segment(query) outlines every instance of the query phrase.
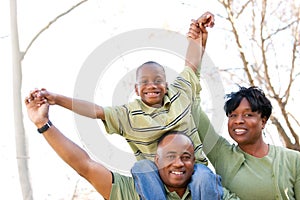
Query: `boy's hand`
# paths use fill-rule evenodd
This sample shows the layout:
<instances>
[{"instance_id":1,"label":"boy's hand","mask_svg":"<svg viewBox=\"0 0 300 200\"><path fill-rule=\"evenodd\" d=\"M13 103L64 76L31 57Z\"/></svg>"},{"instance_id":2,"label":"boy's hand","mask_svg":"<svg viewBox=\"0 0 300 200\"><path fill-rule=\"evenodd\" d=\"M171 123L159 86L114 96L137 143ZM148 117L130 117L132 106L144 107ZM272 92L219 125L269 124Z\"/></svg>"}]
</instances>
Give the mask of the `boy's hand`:
<instances>
[{"instance_id":1,"label":"boy's hand","mask_svg":"<svg viewBox=\"0 0 300 200\"><path fill-rule=\"evenodd\" d=\"M214 16L213 14L209 12L205 12L202 16L197 19L197 21L200 27L202 24L204 27L208 27L212 28L214 25L214 20L215 22Z\"/></svg>"},{"instance_id":2,"label":"boy's hand","mask_svg":"<svg viewBox=\"0 0 300 200\"><path fill-rule=\"evenodd\" d=\"M48 105L54 105L56 104L55 100L56 96L56 94L48 92L45 88L41 88L43 89L35 89L31 91L28 97L30 99L35 99L37 103L42 104L47 102L48 103L50 104Z\"/></svg>"},{"instance_id":3,"label":"boy's hand","mask_svg":"<svg viewBox=\"0 0 300 200\"><path fill-rule=\"evenodd\" d=\"M188 39L192 39L198 41L196 42L200 42L201 40L202 47L205 48L208 34L206 27L208 27L212 28L214 25L214 16L213 14L209 12L205 12L203 15L196 20L193 19L190 25L190 28L188 33L187 34Z\"/></svg>"},{"instance_id":4,"label":"boy's hand","mask_svg":"<svg viewBox=\"0 0 300 200\"><path fill-rule=\"evenodd\" d=\"M201 63L203 55L205 50L207 39L208 33L206 29L206 27L213 27L214 25L214 15L209 12L205 12L203 15L196 20L192 20L187 36L189 41L189 43L187 51L185 64L193 69L194 72L197 72Z\"/></svg>"},{"instance_id":5,"label":"boy's hand","mask_svg":"<svg viewBox=\"0 0 300 200\"><path fill-rule=\"evenodd\" d=\"M31 90L29 94L26 98L27 101L28 99L28 103L29 103L34 100L35 104L39 106L45 103L47 103L47 99L43 97L42 97L39 95L41 90L40 90L36 88L33 90ZM26 101L25 102L26 104Z\"/></svg>"},{"instance_id":6,"label":"boy's hand","mask_svg":"<svg viewBox=\"0 0 300 200\"><path fill-rule=\"evenodd\" d=\"M52 93L48 91L44 88L43 88L39 91L38 96L39 98L43 98L47 100L47 101L50 105L54 105L56 104L55 100L56 98L56 94Z\"/></svg>"}]
</instances>

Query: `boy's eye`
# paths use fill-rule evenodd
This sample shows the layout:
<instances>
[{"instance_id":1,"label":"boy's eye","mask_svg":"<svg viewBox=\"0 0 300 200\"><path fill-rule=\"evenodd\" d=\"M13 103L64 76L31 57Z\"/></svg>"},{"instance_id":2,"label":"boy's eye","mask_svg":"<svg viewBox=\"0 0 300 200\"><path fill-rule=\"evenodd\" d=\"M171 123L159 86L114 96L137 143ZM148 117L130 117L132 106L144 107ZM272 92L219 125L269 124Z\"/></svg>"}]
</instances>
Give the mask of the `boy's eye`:
<instances>
[{"instance_id":1,"label":"boy's eye","mask_svg":"<svg viewBox=\"0 0 300 200\"><path fill-rule=\"evenodd\" d=\"M162 84L164 82L161 80L155 80L153 83L156 85Z\"/></svg>"},{"instance_id":2,"label":"boy's eye","mask_svg":"<svg viewBox=\"0 0 300 200\"><path fill-rule=\"evenodd\" d=\"M153 82L147 80L143 80L137 83L140 85L147 86L145 85L151 84L151 83L155 85L159 85L164 83L164 81L160 79L156 79L158 80L154 80Z\"/></svg>"},{"instance_id":3,"label":"boy's eye","mask_svg":"<svg viewBox=\"0 0 300 200\"><path fill-rule=\"evenodd\" d=\"M149 81L145 80L144 80L140 82L140 84L147 85Z\"/></svg>"}]
</instances>

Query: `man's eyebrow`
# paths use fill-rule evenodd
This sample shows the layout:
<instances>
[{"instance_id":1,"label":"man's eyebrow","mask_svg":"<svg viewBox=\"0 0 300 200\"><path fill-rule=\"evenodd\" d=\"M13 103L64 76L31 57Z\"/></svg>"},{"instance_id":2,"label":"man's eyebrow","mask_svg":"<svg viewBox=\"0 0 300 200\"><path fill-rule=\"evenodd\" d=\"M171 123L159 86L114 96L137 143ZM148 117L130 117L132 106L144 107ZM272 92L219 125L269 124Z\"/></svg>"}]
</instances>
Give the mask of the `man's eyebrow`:
<instances>
[{"instance_id":1,"label":"man's eyebrow","mask_svg":"<svg viewBox=\"0 0 300 200\"><path fill-rule=\"evenodd\" d=\"M187 155L191 155L193 154L188 151L181 152L179 153L175 151L170 151L165 154L177 154L184 155L189 154Z\"/></svg>"},{"instance_id":2,"label":"man's eyebrow","mask_svg":"<svg viewBox=\"0 0 300 200\"><path fill-rule=\"evenodd\" d=\"M169 151L165 154L176 154L178 152L174 151Z\"/></svg>"},{"instance_id":3,"label":"man's eyebrow","mask_svg":"<svg viewBox=\"0 0 300 200\"><path fill-rule=\"evenodd\" d=\"M183 155L187 155L185 154L190 155L191 155L193 154L187 151L186 151L181 154Z\"/></svg>"}]
</instances>

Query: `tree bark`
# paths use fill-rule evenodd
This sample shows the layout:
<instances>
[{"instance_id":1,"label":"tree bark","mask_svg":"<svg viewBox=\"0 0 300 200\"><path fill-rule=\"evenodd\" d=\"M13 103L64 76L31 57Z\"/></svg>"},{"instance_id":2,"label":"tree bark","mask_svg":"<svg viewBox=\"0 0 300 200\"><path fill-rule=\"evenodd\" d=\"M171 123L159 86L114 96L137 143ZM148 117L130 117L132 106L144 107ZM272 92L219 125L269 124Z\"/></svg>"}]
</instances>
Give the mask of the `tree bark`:
<instances>
[{"instance_id":1,"label":"tree bark","mask_svg":"<svg viewBox=\"0 0 300 200\"><path fill-rule=\"evenodd\" d=\"M14 117L15 131L16 153L17 163L18 167L19 177L21 187L23 199L26 200L33 200L31 182L29 173L28 162L29 157L28 154L27 143L27 139L25 133L23 121L22 107L21 92L22 74L21 65L21 53L19 49L19 42L17 22L17 4L16 0L10 0L10 8L11 30L12 54L13 79L13 107Z\"/></svg>"}]
</instances>

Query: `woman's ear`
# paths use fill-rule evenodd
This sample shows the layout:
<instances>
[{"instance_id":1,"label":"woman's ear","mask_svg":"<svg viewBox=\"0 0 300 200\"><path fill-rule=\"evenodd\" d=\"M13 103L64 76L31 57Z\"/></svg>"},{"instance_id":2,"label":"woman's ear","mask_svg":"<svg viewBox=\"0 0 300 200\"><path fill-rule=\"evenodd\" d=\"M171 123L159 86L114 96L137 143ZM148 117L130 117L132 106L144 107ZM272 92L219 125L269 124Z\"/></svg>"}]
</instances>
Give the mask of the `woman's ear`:
<instances>
[{"instance_id":1,"label":"woman's ear","mask_svg":"<svg viewBox=\"0 0 300 200\"><path fill-rule=\"evenodd\" d=\"M265 117L263 117L262 120L262 129L264 129L267 122L267 118Z\"/></svg>"}]
</instances>

